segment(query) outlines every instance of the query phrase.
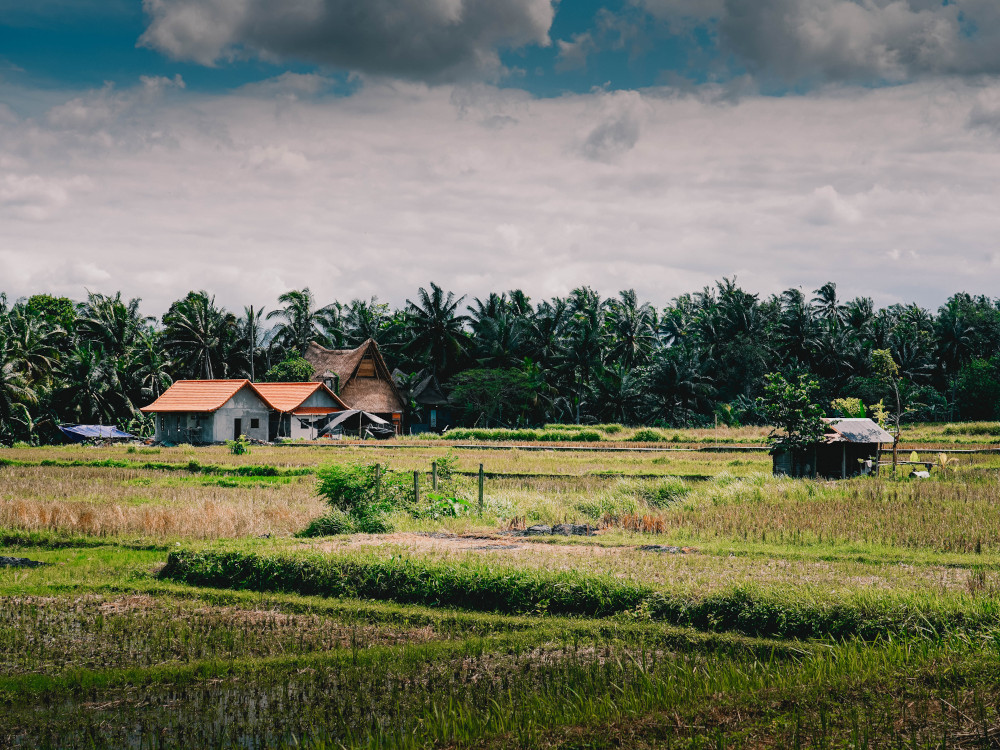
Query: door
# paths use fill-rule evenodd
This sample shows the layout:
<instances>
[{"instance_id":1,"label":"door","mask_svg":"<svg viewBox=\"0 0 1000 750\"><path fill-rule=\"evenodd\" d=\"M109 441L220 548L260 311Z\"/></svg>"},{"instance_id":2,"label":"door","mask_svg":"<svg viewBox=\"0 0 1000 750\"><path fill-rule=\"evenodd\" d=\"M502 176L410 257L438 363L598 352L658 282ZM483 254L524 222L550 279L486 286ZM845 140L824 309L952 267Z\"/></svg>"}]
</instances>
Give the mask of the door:
<instances>
[{"instance_id":1,"label":"door","mask_svg":"<svg viewBox=\"0 0 1000 750\"><path fill-rule=\"evenodd\" d=\"M242 419L238 418L234 420L234 432L233 439L238 440L242 434Z\"/></svg>"}]
</instances>

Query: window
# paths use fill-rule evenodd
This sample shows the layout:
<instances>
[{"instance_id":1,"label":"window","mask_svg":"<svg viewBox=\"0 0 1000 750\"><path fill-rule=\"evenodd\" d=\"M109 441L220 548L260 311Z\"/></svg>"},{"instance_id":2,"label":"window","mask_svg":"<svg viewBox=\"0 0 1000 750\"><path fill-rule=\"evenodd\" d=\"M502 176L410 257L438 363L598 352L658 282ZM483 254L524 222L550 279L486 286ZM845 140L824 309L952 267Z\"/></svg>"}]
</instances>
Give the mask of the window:
<instances>
[{"instance_id":1,"label":"window","mask_svg":"<svg viewBox=\"0 0 1000 750\"><path fill-rule=\"evenodd\" d=\"M251 429L255 429L259 428L259 419L257 418L252 418L250 421L250 427Z\"/></svg>"}]
</instances>

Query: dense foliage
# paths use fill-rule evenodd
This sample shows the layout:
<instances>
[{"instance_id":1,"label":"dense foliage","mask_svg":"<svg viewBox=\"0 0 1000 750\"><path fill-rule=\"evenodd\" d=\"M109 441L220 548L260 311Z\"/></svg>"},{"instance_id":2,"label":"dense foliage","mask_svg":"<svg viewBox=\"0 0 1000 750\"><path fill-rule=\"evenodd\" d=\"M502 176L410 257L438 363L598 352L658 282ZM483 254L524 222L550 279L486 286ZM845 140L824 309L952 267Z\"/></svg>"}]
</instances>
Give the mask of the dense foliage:
<instances>
[{"instance_id":1,"label":"dense foliage","mask_svg":"<svg viewBox=\"0 0 1000 750\"><path fill-rule=\"evenodd\" d=\"M852 397L868 408L881 402L904 420L995 420L1000 396L1000 300L957 293L935 312L910 304L876 309L870 298L840 301L834 283L825 284L810 297L797 288L763 299L726 279L697 293L679 296L660 310L627 291L606 300L586 286L568 296L532 302L519 290L467 300L432 284L397 311L375 299L321 305L308 289L288 291L270 313L249 305L240 313L226 311L204 290L177 299L159 319L140 314L140 300L93 293L81 302L41 294L12 302L0 295L0 442L53 440L59 422L112 423L140 433L151 425L138 411L179 378L299 378L298 359L312 339L330 347L350 347L375 338L406 395L433 373L454 406L453 422L472 427L533 427L552 422L616 422L647 425L760 424L767 420L760 403L769 373L779 372L792 383L804 375L817 383L817 401L830 414L833 399ZM886 352L898 369L889 377L874 359L873 352Z\"/></svg>"}]
</instances>

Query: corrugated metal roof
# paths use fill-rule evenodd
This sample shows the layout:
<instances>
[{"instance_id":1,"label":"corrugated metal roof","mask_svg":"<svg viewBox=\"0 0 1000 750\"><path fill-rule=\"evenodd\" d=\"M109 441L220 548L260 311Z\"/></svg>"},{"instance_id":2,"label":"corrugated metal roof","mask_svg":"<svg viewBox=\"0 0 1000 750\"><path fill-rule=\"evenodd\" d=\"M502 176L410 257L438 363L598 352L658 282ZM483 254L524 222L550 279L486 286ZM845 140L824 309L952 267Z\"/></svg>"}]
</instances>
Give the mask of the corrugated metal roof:
<instances>
[{"instance_id":1,"label":"corrugated metal roof","mask_svg":"<svg viewBox=\"0 0 1000 750\"><path fill-rule=\"evenodd\" d=\"M183 380L177 381L153 403L139 410L143 412L215 412L244 387L254 388L247 379L226 379L224 380ZM258 392L258 397L263 399Z\"/></svg>"},{"instance_id":2,"label":"corrugated metal roof","mask_svg":"<svg viewBox=\"0 0 1000 750\"><path fill-rule=\"evenodd\" d=\"M884 430L871 419L863 418L824 418L829 429L835 432L841 439L854 443L893 443L893 436Z\"/></svg>"}]
</instances>

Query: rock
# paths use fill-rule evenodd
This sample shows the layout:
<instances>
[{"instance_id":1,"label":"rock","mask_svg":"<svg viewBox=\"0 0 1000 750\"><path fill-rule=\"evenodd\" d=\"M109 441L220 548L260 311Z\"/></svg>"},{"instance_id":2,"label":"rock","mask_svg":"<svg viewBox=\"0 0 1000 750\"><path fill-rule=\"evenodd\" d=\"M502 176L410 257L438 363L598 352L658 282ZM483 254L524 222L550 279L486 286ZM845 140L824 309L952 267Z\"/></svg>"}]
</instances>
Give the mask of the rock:
<instances>
[{"instance_id":1,"label":"rock","mask_svg":"<svg viewBox=\"0 0 1000 750\"><path fill-rule=\"evenodd\" d=\"M589 536L594 534L591 525L561 523L552 528L552 533L567 536L578 535Z\"/></svg>"},{"instance_id":2,"label":"rock","mask_svg":"<svg viewBox=\"0 0 1000 750\"><path fill-rule=\"evenodd\" d=\"M31 568L45 566L51 564L45 562L37 561L25 558L5 557L0 555L0 567L24 567Z\"/></svg>"},{"instance_id":3,"label":"rock","mask_svg":"<svg viewBox=\"0 0 1000 750\"><path fill-rule=\"evenodd\" d=\"M533 525L524 530L523 534L526 536L545 535L552 534L553 532L552 527L545 525Z\"/></svg>"}]
</instances>

